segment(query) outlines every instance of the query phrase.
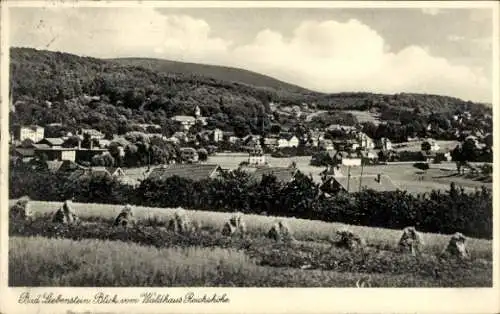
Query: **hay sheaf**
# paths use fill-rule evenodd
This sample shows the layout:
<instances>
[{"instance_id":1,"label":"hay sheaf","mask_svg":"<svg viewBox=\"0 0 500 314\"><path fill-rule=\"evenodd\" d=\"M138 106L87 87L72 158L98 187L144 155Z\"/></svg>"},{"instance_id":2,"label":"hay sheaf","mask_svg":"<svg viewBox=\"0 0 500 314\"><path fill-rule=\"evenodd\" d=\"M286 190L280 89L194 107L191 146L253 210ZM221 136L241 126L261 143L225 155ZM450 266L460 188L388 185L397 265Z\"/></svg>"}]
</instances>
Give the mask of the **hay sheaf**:
<instances>
[{"instance_id":1,"label":"hay sheaf","mask_svg":"<svg viewBox=\"0 0 500 314\"><path fill-rule=\"evenodd\" d=\"M421 253L424 245L423 239L420 233L418 233L414 227L407 227L403 229L403 233L398 244L400 252L405 253L411 253L412 255L416 255Z\"/></svg>"},{"instance_id":2,"label":"hay sheaf","mask_svg":"<svg viewBox=\"0 0 500 314\"><path fill-rule=\"evenodd\" d=\"M337 235L341 238L336 242L336 246L342 248L350 250L359 249L366 247L366 241L361 237L353 232L349 230L342 230L337 232Z\"/></svg>"},{"instance_id":3,"label":"hay sheaf","mask_svg":"<svg viewBox=\"0 0 500 314\"><path fill-rule=\"evenodd\" d=\"M136 223L135 222L133 211L131 205L127 204L118 215L115 220L113 226L117 226L128 227Z\"/></svg>"},{"instance_id":4,"label":"hay sheaf","mask_svg":"<svg viewBox=\"0 0 500 314\"><path fill-rule=\"evenodd\" d=\"M9 212L9 217L12 219L16 219L27 220L32 218L33 217L33 213L31 209L30 200L30 198L26 196L22 196L13 206L10 207Z\"/></svg>"},{"instance_id":5,"label":"hay sheaf","mask_svg":"<svg viewBox=\"0 0 500 314\"><path fill-rule=\"evenodd\" d=\"M470 254L466 244L467 239L466 238L462 233L458 232L454 234L451 237L447 246L443 252L442 256L447 257L452 256L450 257L455 257L461 259L468 259L470 256Z\"/></svg>"},{"instance_id":6,"label":"hay sheaf","mask_svg":"<svg viewBox=\"0 0 500 314\"><path fill-rule=\"evenodd\" d=\"M296 240L295 239L292 232L290 228L287 223L283 221L279 221L275 223L274 223L270 230L268 232L267 237L271 239L277 241L284 241L293 242Z\"/></svg>"},{"instance_id":7,"label":"hay sheaf","mask_svg":"<svg viewBox=\"0 0 500 314\"><path fill-rule=\"evenodd\" d=\"M184 210L178 209L173 218L169 220L168 225L166 229L176 234L188 234L197 231L202 226L198 223L193 223L187 215Z\"/></svg>"},{"instance_id":8,"label":"hay sheaf","mask_svg":"<svg viewBox=\"0 0 500 314\"><path fill-rule=\"evenodd\" d=\"M231 217L224 225L222 229L222 235L224 236L228 236L239 235L243 237L247 234L247 228L241 213L237 213Z\"/></svg>"},{"instance_id":9,"label":"hay sheaf","mask_svg":"<svg viewBox=\"0 0 500 314\"><path fill-rule=\"evenodd\" d=\"M80 221L79 217L75 214L73 209L72 207L72 203L70 200L66 200L61 208L58 209L54 214L52 220L52 222L61 224L68 225L78 224Z\"/></svg>"}]
</instances>

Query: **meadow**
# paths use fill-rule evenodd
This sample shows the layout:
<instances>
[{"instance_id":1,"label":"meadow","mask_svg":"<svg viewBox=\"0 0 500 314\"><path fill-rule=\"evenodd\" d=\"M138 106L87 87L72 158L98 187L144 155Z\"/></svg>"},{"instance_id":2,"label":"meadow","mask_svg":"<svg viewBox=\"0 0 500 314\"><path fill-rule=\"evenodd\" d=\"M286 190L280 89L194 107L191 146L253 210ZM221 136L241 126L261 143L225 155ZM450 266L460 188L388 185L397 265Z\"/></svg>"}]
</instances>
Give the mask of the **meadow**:
<instances>
[{"instance_id":1,"label":"meadow","mask_svg":"<svg viewBox=\"0 0 500 314\"><path fill-rule=\"evenodd\" d=\"M288 218L258 215L245 214L244 219L248 229L248 233L253 236L259 236L265 234L278 219L285 221L293 231L295 238L300 241L312 242L323 245L328 245L336 238L336 231L348 229L358 234L365 239L370 246L390 251L396 251L398 242L401 235L401 230L369 227L294 218ZM76 214L84 220L95 222L110 224L122 209L124 205L74 203L73 208ZM175 208L155 208L134 206L134 215L141 224L150 227L165 227L168 222L179 209ZM232 213L189 210L185 211L192 221L197 222L205 229L213 233L222 230L223 224L231 217ZM439 254L448 243L450 235L430 233L421 233L425 244L424 252L430 254ZM491 240L470 238L467 243L470 252L475 258L492 259L492 244ZM41 218L57 210L63 203L31 201L30 204L35 216Z\"/></svg>"},{"instance_id":2,"label":"meadow","mask_svg":"<svg viewBox=\"0 0 500 314\"><path fill-rule=\"evenodd\" d=\"M357 280L366 276L366 273L316 270L306 270L295 268L260 266L243 252L230 249L206 248L173 248L161 249L122 242L91 240L74 241L66 239L50 239L39 237L11 237L9 244L10 248L9 257L9 286L25 286L132 287L146 286L151 287L183 287L187 286L214 287L220 286L231 287L354 287ZM440 287L446 285L446 281L432 277L418 276L410 273L404 274L386 274L374 273L370 275L374 287ZM465 282L472 279L470 275L461 280L466 284L473 286L487 284L489 279L476 275L475 282Z\"/></svg>"},{"instance_id":3,"label":"meadow","mask_svg":"<svg viewBox=\"0 0 500 314\"><path fill-rule=\"evenodd\" d=\"M485 183L454 175L456 169L455 164L450 162L438 164L430 164L430 170L426 172L423 176L418 173L421 171L413 167L413 162L406 163L391 163L380 165L371 165L363 168L363 175L373 175L381 173L389 176L396 186L413 194L423 193L438 189L444 191L449 189L450 183L454 182L459 186L463 187L467 191L474 191L475 188L479 188L483 185L491 189L492 183ZM320 183L321 179L320 173L326 169L323 167L310 166L311 156L301 156L282 158L278 158L267 156L267 160L270 165L274 167L288 167L292 162L296 163L298 169L306 175L312 175L315 182ZM247 154L228 153L210 156L207 163L218 164L225 169L236 169L242 161L247 161L248 157ZM361 167L351 167L350 171L353 176L361 174ZM341 165L341 172L346 176L348 172L347 167Z\"/></svg>"},{"instance_id":4,"label":"meadow","mask_svg":"<svg viewBox=\"0 0 500 314\"><path fill-rule=\"evenodd\" d=\"M61 226L41 218L30 221L11 221L9 247L9 286L193 286L256 287L353 287L359 279L367 277L373 287L474 287L491 286L492 270L491 259L479 258L475 252L471 260L444 259L435 254L424 253L417 257L397 252L391 247L382 248L369 245L364 248L352 251L337 247L333 241L330 245L316 241L276 242L254 232L243 238L237 237L229 238L221 235L219 231L208 226L186 235L174 234L162 227L153 226L147 221L142 221L134 228L110 228L110 223L104 220L83 222L75 226Z\"/></svg>"}]
</instances>

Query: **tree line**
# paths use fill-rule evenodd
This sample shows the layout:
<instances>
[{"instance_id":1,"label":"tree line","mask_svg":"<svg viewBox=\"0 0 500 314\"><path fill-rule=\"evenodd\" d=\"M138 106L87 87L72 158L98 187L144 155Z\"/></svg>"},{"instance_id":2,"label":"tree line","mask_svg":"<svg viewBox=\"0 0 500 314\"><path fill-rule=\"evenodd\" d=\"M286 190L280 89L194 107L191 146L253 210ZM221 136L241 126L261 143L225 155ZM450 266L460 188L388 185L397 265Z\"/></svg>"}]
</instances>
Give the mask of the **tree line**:
<instances>
[{"instance_id":1,"label":"tree line","mask_svg":"<svg viewBox=\"0 0 500 314\"><path fill-rule=\"evenodd\" d=\"M107 176L86 176L76 180L69 180L68 175L63 173L54 174L47 171L34 172L25 170L9 171L10 178L9 185L10 198L16 198L27 195L36 200L53 201L60 201L71 198L78 202L121 204L127 203L144 206L163 207L181 207L212 211L240 211L246 213L293 217L368 226L400 229L410 225L423 232L444 233L461 232L469 236L492 239L492 192L485 188L469 193L451 183L449 191L434 190L430 193L413 195L405 191L381 192L366 190L352 194L340 193L330 197L321 192L321 187L308 176L298 172L294 180L288 183L279 182L273 175L264 175L261 180L257 180L251 175L243 171L223 172L220 178L194 181L176 176L161 180L147 178L136 187L120 183L118 179Z\"/></svg>"}]
</instances>

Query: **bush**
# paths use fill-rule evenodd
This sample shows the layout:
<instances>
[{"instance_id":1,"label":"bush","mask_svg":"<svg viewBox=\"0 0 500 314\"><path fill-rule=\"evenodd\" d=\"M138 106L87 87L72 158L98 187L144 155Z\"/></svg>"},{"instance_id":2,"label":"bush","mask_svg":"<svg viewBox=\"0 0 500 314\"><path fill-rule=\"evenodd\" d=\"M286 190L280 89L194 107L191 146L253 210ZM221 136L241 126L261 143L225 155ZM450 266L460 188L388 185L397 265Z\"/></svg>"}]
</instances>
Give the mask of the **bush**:
<instances>
[{"instance_id":1,"label":"bush","mask_svg":"<svg viewBox=\"0 0 500 314\"><path fill-rule=\"evenodd\" d=\"M430 167L428 163L424 163L420 162L421 163L414 163L413 166L414 167L421 170L425 170L424 171L429 169Z\"/></svg>"},{"instance_id":2,"label":"bush","mask_svg":"<svg viewBox=\"0 0 500 314\"><path fill-rule=\"evenodd\" d=\"M493 166L490 164L485 163L479 167L483 175L492 175L493 171Z\"/></svg>"},{"instance_id":3,"label":"bush","mask_svg":"<svg viewBox=\"0 0 500 314\"><path fill-rule=\"evenodd\" d=\"M398 157L398 160L402 162L415 161L424 161L425 159L423 155L420 151L401 151L397 153Z\"/></svg>"}]
</instances>

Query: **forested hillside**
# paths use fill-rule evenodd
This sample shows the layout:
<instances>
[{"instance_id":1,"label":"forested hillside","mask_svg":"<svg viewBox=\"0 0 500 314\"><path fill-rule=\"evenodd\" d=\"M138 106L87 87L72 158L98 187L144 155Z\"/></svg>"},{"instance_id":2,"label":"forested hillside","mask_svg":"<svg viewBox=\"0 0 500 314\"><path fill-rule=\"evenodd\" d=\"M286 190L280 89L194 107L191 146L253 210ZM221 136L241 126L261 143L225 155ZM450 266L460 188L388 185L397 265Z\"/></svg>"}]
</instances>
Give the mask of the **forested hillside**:
<instances>
[{"instance_id":1,"label":"forested hillside","mask_svg":"<svg viewBox=\"0 0 500 314\"><path fill-rule=\"evenodd\" d=\"M310 92L298 86L281 81L265 75L242 69L220 66L193 63L189 63L166 60L147 58L120 58L118 59L109 59L112 61L125 66L139 66L151 70L161 72L182 74L202 76L212 78L218 80L230 82L238 82L258 87L262 87L291 92Z\"/></svg>"},{"instance_id":2,"label":"forested hillside","mask_svg":"<svg viewBox=\"0 0 500 314\"><path fill-rule=\"evenodd\" d=\"M11 125L18 123L36 123L42 125L62 121L71 128L90 126L101 130L107 134L128 132L132 123L155 123L162 126L164 133L173 131L169 117L178 114L192 114L196 106L200 107L202 116L208 117L209 128L216 127L234 131L239 135L269 130L271 124L269 103L272 101L280 105L315 104L318 109L363 109L377 108L383 113L382 118L392 119L409 112L423 115L431 112L452 113L465 110L482 113L491 112L491 108L454 98L431 95L409 94L386 95L363 93L322 94L301 89L251 72L221 67L218 71L202 66L196 71L196 64L178 71L183 65L172 65L179 73L171 73L166 62L157 67L152 63L147 67L120 64L115 61L97 59L56 52L42 51L26 48L11 48L11 93L15 105L11 109L16 111L11 116ZM202 75L208 72L219 73L211 76L227 77L228 81ZM241 83L233 80L241 80L247 83ZM251 82L256 86L246 84Z\"/></svg>"}]
</instances>

